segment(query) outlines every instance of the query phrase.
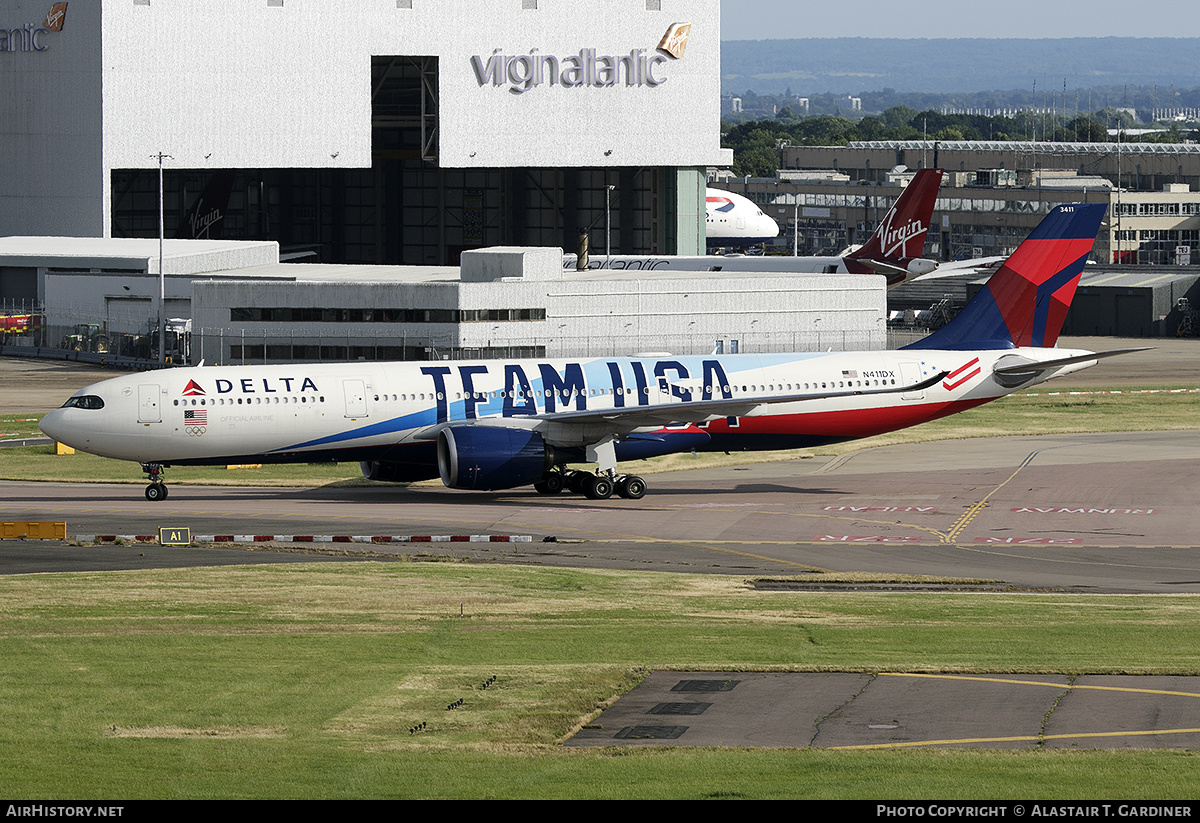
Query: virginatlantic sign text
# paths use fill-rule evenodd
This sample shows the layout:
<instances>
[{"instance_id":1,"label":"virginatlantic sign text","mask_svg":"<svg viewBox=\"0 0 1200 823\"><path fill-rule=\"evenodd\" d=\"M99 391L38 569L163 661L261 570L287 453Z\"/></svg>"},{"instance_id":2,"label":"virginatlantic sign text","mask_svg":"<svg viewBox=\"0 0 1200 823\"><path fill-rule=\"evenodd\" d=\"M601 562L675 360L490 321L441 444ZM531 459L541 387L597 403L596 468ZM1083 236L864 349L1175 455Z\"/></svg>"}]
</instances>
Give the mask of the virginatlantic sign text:
<instances>
[{"instance_id":1,"label":"virginatlantic sign text","mask_svg":"<svg viewBox=\"0 0 1200 823\"><path fill-rule=\"evenodd\" d=\"M582 48L577 53L561 56L542 53L535 48L524 54L505 54L503 49L496 49L488 58L477 54L471 57L472 67L479 85L508 86L511 93L519 95L537 86L556 85L568 88L589 87L657 87L668 80L663 74L663 63L682 56L691 24L673 24L659 47L659 54L640 47L622 55L598 54L596 48Z\"/></svg>"}]
</instances>

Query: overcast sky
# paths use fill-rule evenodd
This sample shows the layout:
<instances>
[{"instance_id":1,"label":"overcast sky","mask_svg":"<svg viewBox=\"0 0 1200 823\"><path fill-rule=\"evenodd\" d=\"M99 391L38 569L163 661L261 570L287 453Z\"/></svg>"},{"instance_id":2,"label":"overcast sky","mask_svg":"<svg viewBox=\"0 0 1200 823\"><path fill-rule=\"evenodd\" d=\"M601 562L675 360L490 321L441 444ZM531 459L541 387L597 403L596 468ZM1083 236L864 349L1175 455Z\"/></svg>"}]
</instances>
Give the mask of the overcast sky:
<instances>
[{"instance_id":1,"label":"overcast sky","mask_svg":"<svg viewBox=\"0 0 1200 823\"><path fill-rule=\"evenodd\" d=\"M799 2L795 0L722 0L722 40L858 37L887 38L991 38L1126 37L1200 37L1200 4L1195 0L1093 0L1089 2L1054 0L925 0L913 4L888 0L849 0L845 2Z\"/></svg>"}]
</instances>

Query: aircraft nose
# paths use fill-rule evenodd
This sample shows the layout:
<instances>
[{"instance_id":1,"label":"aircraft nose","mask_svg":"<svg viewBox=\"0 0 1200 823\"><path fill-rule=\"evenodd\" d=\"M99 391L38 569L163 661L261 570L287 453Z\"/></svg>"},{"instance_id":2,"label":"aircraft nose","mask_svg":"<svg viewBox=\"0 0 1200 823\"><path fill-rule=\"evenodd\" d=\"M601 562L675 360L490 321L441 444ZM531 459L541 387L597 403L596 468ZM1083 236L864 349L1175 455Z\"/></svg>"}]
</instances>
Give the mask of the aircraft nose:
<instances>
[{"instance_id":1,"label":"aircraft nose","mask_svg":"<svg viewBox=\"0 0 1200 823\"><path fill-rule=\"evenodd\" d=\"M51 411L42 418L38 425L41 431L49 437L58 442L65 442L63 437L68 434L69 428L65 425L64 416L64 410L60 408Z\"/></svg>"}]
</instances>

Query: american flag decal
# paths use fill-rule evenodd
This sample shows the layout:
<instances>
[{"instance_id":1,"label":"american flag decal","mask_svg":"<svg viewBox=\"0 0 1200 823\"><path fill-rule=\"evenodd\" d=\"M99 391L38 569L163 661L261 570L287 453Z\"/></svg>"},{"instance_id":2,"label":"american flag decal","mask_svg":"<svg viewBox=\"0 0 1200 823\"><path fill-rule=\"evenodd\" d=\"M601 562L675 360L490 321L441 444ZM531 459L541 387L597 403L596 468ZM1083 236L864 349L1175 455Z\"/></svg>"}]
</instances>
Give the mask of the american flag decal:
<instances>
[{"instance_id":1,"label":"american flag decal","mask_svg":"<svg viewBox=\"0 0 1200 823\"><path fill-rule=\"evenodd\" d=\"M185 424L202 426L207 425L207 414L206 410L200 409L189 409L184 411L184 420Z\"/></svg>"},{"instance_id":2,"label":"american flag decal","mask_svg":"<svg viewBox=\"0 0 1200 823\"><path fill-rule=\"evenodd\" d=\"M857 378L858 374L856 370L842 370L842 376L848 378Z\"/></svg>"}]
</instances>

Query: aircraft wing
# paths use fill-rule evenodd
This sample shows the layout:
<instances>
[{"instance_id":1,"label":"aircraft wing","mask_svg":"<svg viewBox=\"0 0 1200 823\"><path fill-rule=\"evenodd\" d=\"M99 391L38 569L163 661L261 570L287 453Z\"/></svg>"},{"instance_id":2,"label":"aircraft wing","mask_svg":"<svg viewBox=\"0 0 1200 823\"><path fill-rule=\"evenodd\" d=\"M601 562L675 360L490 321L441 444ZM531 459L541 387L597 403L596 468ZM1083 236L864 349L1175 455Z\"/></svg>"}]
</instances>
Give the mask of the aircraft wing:
<instances>
[{"instance_id":1,"label":"aircraft wing","mask_svg":"<svg viewBox=\"0 0 1200 823\"><path fill-rule=\"evenodd\" d=\"M949 373L945 371L912 385L880 388L796 393L766 396L751 396L671 403L654 406L632 406L607 409L564 411L536 415L533 419L562 423L595 424L608 424L621 429L692 423L721 418L746 416L759 406L843 397L901 393L924 390L942 381Z\"/></svg>"},{"instance_id":2,"label":"aircraft wing","mask_svg":"<svg viewBox=\"0 0 1200 823\"><path fill-rule=\"evenodd\" d=\"M907 268L895 264L884 260L862 258L857 261L869 268L877 274L890 275L896 274L905 275L909 274Z\"/></svg>"}]
</instances>

